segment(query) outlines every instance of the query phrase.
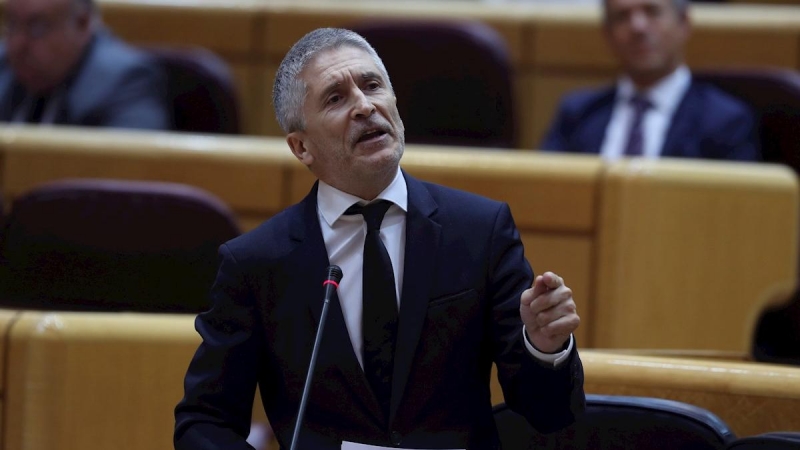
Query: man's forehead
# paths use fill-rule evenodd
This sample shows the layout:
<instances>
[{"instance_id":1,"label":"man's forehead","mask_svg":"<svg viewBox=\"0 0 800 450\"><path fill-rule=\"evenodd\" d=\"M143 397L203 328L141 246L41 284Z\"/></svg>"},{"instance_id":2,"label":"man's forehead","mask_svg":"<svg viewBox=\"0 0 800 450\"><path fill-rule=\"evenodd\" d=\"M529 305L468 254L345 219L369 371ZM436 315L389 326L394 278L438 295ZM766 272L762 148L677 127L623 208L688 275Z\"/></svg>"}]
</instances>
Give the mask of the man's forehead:
<instances>
[{"instance_id":1,"label":"man's forehead","mask_svg":"<svg viewBox=\"0 0 800 450\"><path fill-rule=\"evenodd\" d=\"M341 46L321 51L312 58L300 74L308 81L314 77L318 81L331 81L341 78L345 71L355 71L357 75L369 72L380 73L373 59L365 50L351 46Z\"/></svg>"},{"instance_id":2,"label":"man's forehead","mask_svg":"<svg viewBox=\"0 0 800 450\"><path fill-rule=\"evenodd\" d=\"M29 14L34 15L42 13L49 13L55 11L61 10L71 5L75 0L6 0L6 8L8 12Z\"/></svg>"},{"instance_id":3,"label":"man's forehead","mask_svg":"<svg viewBox=\"0 0 800 450\"><path fill-rule=\"evenodd\" d=\"M621 8L628 8L644 6L649 5L655 5L666 6L671 4L673 0L607 0L608 7L616 9Z\"/></svg>"}]
</instances>

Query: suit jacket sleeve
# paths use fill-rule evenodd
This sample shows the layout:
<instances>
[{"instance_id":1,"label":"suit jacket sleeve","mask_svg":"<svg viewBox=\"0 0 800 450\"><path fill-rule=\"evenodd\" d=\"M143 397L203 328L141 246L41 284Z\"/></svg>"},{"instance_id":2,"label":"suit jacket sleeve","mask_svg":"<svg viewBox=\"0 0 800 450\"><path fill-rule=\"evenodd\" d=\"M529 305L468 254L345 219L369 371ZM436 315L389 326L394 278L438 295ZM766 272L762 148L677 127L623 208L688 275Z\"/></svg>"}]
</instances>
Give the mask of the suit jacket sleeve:
<instances>
[{"instance_id":1,"label":"suit jacket sleeve","mask_svg":"<svg viewBox=\"0 0 800 450\"><path fill-rule=\"evenodd\" d=\"M557 112L543 140L539 146L539 150L548 151L568 151L569 147L566 137L570 135L569 125L569 115L567 110L566 101L562 99Z\"/></svg>"},{"instance_id":2,"label":"suit jacket sleeve","mask_svg":"<svg viewBox=\"0 0 800 450\"><path fill-rule=\"evenodd\" d=\"M133 67L125 73L111 93L99 126L117 128L164 130L171 129L171 120L170 108L166 100L166 76L161 70L154 66L148 65L153 63L143 63Z\"/></svg>"},{"instance_id":3,"label":"suit jacket sleeve","mask_svg":"<svg viewBox=\"0 0 800 450\"><path fill-rule=\"evenodd\" d=\"M761 161L762 159L759 147L755 120L752 114L748 111L742 111L738 114L733 116L730 120L726 122L725 127L719 132L719 137L727 141L719 145L723 153L719 159L737 161Z\"/></svg>"},{"instance_id":4,"label":"suit jacket sleeve","mask_svg":"<svg viewBox=\"0 0 800 450\"><path fill-rule=\"evenodd\" d=\"M583 388L583 371L576 344L567 360L556 369L539 361L528 352L523 340L522 324L519 313L520 293L531 285L532 272L524 256L522 244L507 205L503 205L496 221L492 246L490 282L489 288L494 296L493 323L496 338L495 360L506 403L512 410L524 416L533 427L542 432L553 432L570 424L585 410L585 396Z\"/></svg>"},{"instance_id":5,"label":"suit jacket sleeve","mask_svg":"<svg viewBox=\"0 0 800 450\"><path fill-rule=\"evenodd\" d=\"M184 383L185 396L175 409L176 425L174 439L175 449L210 450L220 449L253 450L246 440L250 428L251 416L257 380L258 355L263 354L258 322L254 313L252 291L232 254L224 244L220 249L221 263L217 278L211 290L212 308L196 318L195 326L203 340L190 364Z\"/></svg>"}]
</instances>

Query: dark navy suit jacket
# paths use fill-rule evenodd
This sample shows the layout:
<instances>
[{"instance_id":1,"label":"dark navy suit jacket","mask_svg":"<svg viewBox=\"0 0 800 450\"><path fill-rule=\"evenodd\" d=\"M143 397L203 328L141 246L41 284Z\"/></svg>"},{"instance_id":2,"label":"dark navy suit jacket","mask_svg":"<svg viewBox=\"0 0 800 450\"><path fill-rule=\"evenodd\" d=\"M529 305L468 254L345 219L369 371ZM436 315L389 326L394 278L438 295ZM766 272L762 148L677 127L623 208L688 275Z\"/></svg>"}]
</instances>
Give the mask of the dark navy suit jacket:
<instances>
[{"instance_id":1,"label":"dark navy suit jacket","mask_svg":"<svg viewBox=\"0 0 800 450\"><path fill-rule=\"evenodd\" d=\"M664 140L661 156L726 160L757 161L761 160L753 114L745 104L710 85L693 81L675 112ZM543 150L595 154L599 154L612 113L616 94L615 86L598 90L583 90L570 94L563 99L556 117L540 147Z\"/></svg>"},{"instance_id":2,"label":"dark navy suit jacket","mask_svg":"<svg viewBox=\"0 0 800 450\"><path fill-rule=\"evenodd\" d=\"M471 194L415 180L405 174L408 190L407 239L390 417L384 419L353 350L338 301L332 301L298 448L321 450L339 449L342 439L387 447L495 449L499 447L490 398L491 363L496 361L507 404L545 432L568 425L584 410L583 369L575 349L558 369L543 366L529 354L524 346L519 308L520 293L531 285L533 275L507 205ZM302 202L289 208L256 229L221 246L221 266L211 294L212 308L197 317L196 328L203 339L185 378L185 396L176 409L175 448L188 450L245 449L255 388L259 386L266 413L282 447L289 446L322 305L324 274L329 262L318 222L316 186Z\"/></svg>"}]
</instances>

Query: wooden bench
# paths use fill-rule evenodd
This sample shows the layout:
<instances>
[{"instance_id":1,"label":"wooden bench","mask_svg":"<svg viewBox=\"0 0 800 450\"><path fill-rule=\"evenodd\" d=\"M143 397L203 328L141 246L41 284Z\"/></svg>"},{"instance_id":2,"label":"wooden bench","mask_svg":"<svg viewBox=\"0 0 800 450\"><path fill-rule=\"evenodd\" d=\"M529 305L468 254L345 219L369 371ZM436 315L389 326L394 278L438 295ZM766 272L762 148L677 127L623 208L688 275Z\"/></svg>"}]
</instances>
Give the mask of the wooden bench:
<instances>
[{"instance_id":1,"label":"wooden bench","mask_svg":"<svg viewBox=\"0 0 800 450\"><path fill-rule=\"evenodd\" d=\"M409 146L401 166L413 175L509 203L535 271L553 270L564 276L575 293L583 323L576 335L580 347L689 349L747 352L757 314L771 301L772 293L792 287L797 273L798 185L796 176L784 166L680 160L603 162L596 157L522 152ZM294 159L283 140L271 138L216 137L178 134L0 127L0 185L7 204L40 182L73 177L105 177L167 181L191 184L211 191L232 207L247 230L306 195L314 181L308 170Z\"/></svg>"},{"instance_id":2,"label":"wooden bench","mask_svg":"<svg viewBox=\"0 0 800 450\"><path fill-rule=\"evenodd\" d=\"M586 350L581 352L585 372L587 393L657 397L685 402L705 408L719 416L739 437L774 431L797 430L800 423L800 368L747 362L728 362L717 360L636 356Z\"/></svg>"}]
</instances>

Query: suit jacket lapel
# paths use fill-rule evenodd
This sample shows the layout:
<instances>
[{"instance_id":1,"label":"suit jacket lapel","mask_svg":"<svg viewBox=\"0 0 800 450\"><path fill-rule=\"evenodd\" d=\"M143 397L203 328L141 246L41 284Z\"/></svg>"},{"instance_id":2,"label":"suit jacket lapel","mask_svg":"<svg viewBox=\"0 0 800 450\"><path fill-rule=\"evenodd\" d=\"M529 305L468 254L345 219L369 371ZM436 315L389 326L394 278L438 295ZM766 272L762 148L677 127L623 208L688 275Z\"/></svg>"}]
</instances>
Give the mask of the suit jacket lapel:
<instances>
[{"instance_id":1,"label":"suit jacket lapel","mask_svg":"<svg viewBox=\"0 0 800 450\"><path fill-rule=\"evenodd\" d=\"M613 109L615 104L616 92L616 88L609 88L602 92L589 107L580 121L584 124L581 135L576 145L578 151L590 154L600 154L605 136L606 130L611 119Z\"/></svg>"},{"instance_id":2,"label":"suit jacket lapel","mask_svg":"<svg viewBox=\"0 0 800 450\"><path fill-rule=\"evenodd\" d=\"M402 398L424 322L426 318L428 303L437 260L440 232L441 226L431 218L438 207L423 184L404 173L408 190L408 209L406 221L406 246L397 343L395 352L390 413L390 421L394 419L398 407Z\"/></svg>"},{"instance_id":3,"label":"suit jacket lapel","mask_svg":"<svg viewBox=\"0 0 800 450\"><path fill-rule=\"evenodd\" d=\"M697 94L697 85L693 82L686 92L681 102L671 118L671 123L664 141L662 149L661 156L668 157L675 157L688 156L695 138L692 129L700 120L699 115L703 109L701 105L702 101L701 96Z\"/></svg>"},{"instance_id":4,"label":"suit jacket lapel","mask_svg":"<svg viewBox=\"0 0 800 450\"><path fill-rule=\"evenodd\" d=\"M302 214L296 214L293 218L289 237L299 245L289 256L290 260L287 266L292 273L309 274L295 278L297 282L290 289L291 295L296 297L298 301L305 301L314 320L313 332L315 336L320 322L324 296L324 288L322 284L327 268L330 264L319 224L319 217L317 211L317 182L301 204ZM359 364L352 346L338 298L336 296L330 303L321 347L325 349L325 356L320 351L319 360L328 359L335 361L335 365L344 375L344 379L353 381L349 386L352 390L354 399L360 401L366 410L370 411L379 423L383 423L384 419L378 402L371 390L362 369Z\"/></svg>"}]
</instances>

